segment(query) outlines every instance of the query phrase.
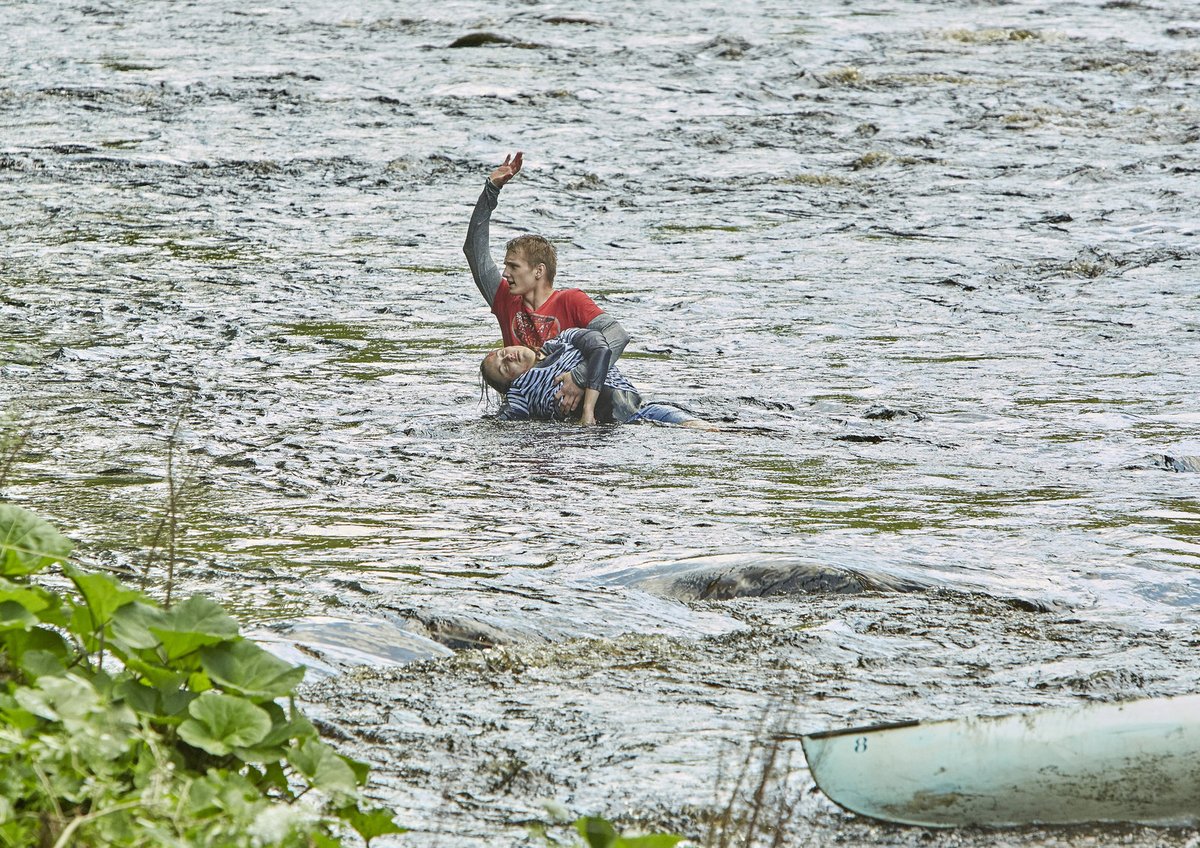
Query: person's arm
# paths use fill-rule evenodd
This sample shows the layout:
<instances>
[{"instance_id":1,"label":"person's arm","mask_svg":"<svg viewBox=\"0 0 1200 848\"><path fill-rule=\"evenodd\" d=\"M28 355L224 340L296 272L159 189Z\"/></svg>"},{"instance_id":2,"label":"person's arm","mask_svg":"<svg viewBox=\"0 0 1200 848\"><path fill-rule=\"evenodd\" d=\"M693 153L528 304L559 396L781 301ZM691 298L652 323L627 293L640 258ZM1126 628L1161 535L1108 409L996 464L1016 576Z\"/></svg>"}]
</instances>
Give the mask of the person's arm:
<instances>
[{"instance_id":1,"label":"person's arm","mask_svg":"<svg viewBox=\"0 0 1200 848\"><path fill-rule=\"evenodd\" d=\"M615 363L629 342L630 337L617 320L606 313L601 313L587 325L586 329L600 332L612 352L610 364Z\"/></svg>"},{"instance_id":2,"label":"person's arm","mask_svg":"<svg viewBox=\"0 0 1200 848\"><path fill-rule=\"evenodd\" d=\"M489 246L491 213L496 208L500 189L522 168L522 153L518 152L515 156L506 156L504 163L493 171L486 183L473 211L463 249L475 283L488 305L492 307L502 276L501 271L490 256Z\"/></svg>"},{"instance_id":3,"label":"person's arm","mask_svg":"<svg viewBox=\"0 0 1200 848\"><path fill-rule=\"evenodd\" d=\"M602 334L591 330L574 330L563 334L566 340L581 353L584 359L582 366L584 370L584 401L588 392L594 390L598 394L603 385L611 364L612 352Z\"/></svg>"},{"instance_id":4,"label":"person's arm","mask_svg":"<svg viewBox=\"0 0 1200 848\"><path fill-rule=\"evenodd\" d=\"M490 255L488 246L490 216L498 202L499 189L488 179L477 202L472 215L463 249L475 283L490 308L493 304L501 279L501 272Z\"/></svg>"},{"instance_id":5,"label":"person's arm","mask_svg":"<svg viewBox=\"0 0 1200 848\"><path fill-rule=\"evenodd\" d=\"M599 397L600 392L596 389L589 388L584 390L583 409L581 413L580 423L586 426L595 425L597 422L595 416L595 407Z\"/></svg>"},{"instance_id":6,"label":"person's arm","mask_svg":"<svg viewBox=\"0 0 1200 848\"><path fill-rule=\"evenodd\" d=\"M606 313L601 312L587 325L587 329L598 332L603 336L611 351L610 365L618 359L629 341L629 336L617 320ZM563 412L573 411L579 404L583 397L583 389L586 379L586 365L582 363L569 373L556 378L560 388L558 393L560 408Z\"/></svg>"}]
</instances>

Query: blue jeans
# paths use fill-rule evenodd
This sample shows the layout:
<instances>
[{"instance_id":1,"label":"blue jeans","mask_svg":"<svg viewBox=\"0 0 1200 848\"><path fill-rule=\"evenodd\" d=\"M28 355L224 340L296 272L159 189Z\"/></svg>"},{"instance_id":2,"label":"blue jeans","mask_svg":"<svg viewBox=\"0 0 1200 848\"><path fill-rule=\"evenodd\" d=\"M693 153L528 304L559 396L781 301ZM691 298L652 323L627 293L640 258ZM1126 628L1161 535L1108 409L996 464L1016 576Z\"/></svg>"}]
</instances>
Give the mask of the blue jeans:
<instances>
[{"instance_id":1,"label":"blue jeans","mask_svg":"<svg viewBox=\"0 0 1200 848\"><path fill-rule=\"evenodd\" d=\"M688 421L697 419L696 417L676 407L655 403L650 403L642 406L626 423L649 422L663 424L682 424Z\"/></svg>"}]
</instances>

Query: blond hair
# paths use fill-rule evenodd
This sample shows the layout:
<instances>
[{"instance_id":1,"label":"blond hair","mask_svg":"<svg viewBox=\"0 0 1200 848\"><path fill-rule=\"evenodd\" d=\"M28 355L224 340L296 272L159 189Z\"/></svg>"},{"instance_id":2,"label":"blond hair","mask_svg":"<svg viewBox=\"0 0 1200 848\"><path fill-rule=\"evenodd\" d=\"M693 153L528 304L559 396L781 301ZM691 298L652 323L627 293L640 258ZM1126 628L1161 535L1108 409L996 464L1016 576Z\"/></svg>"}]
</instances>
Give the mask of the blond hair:
<instances>
[{"instance_id":1,"label":"blond hair","mask_svg":"<svg viewBox=\"0 0 1200 848\"><path fill-rule=\"evenodd\" d=\"M525 234L512 239L506 244L506 253L516 253L532 266L540 264L545 266L549 283L553 283L556 275L557 253L554 245L545 238L539 235Z\"/></svg>"}]
</instances>

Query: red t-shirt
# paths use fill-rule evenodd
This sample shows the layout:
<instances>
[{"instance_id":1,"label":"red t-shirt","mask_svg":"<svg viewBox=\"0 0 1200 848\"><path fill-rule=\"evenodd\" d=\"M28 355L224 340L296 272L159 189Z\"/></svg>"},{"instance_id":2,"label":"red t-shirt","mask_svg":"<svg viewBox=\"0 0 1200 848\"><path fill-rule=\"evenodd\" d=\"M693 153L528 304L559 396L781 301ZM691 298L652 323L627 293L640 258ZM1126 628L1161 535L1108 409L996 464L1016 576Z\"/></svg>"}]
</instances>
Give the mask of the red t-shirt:
<instances>
[{"instance_id":1,"label":"red t-shirt","mask_svg":"<svg viewBox=\"0 0 1200 848\"><path fill-rule=\"evenodd\" d=\"M554 290L550 297L535 311L529 310L522 298L510 293L507 281L502 279L493 301L492 310L499 322L505 346L526 345L540 350L546 341L553 338L563 330L571 328L584 328L603 312L583 290L570 288Z\"/></svg>"}]
</instances>

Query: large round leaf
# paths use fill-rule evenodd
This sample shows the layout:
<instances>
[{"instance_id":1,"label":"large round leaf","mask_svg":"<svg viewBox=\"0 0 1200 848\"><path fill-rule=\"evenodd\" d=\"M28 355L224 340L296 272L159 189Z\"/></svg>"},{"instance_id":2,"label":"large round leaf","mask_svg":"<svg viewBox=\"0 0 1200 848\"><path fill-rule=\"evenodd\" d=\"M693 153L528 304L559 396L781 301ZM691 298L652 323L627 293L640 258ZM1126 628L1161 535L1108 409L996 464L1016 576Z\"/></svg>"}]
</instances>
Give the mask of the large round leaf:
<instances>
[{"instance_id":1,"label":"large round leaf","mask_svg":"<svg viewBox=\"0 0 1200 848\"><path fill-rule=\"evenodd\" d=\"M407 833L407 828L396 824L393 818L394 814L390 810L380 807L373 807L364 809L351 805L339 811L339 817L350 824L357 833L369 844L376 836Z\"/></svg>"},{"instance_id":2,"label":"large round leaf","mask_svg":"<svg viewBox=\"0 0 1200 848\"><path fill-rule=\"evenodd\" d=\"M73 657L72 652L66 641L60 633L48 628L38 626L25 631L9 631L0 636L0 644L9 656L9 662L18 666L31 680L47 674L61 674L67 667Z\"/></svg>"},{"instance_id":3,"label":"large round leaf","mask_svg":"<svg viewBox=\"0 0 1200 848\"><path fill-rule=\"evenodd\" d=\"M99 573L86 573L78 569L68 567L64 571L76 585L85 602L93 629L98 630L108 624L116 610L125 605L135 601L145 600L140 592L127 588L111 576Z\"/></svg>"},{"instance_id":4,"label":"large round leaf","mask_svg":"<svg viewBox=\"0 0 1200 848\"><path fill-rule=\"evenodd\" d=\"M271 728L271 720L266 711L242 698L207 691L190 703L188 710L191 717L179 726L179 735L188 744L218 756L223 756L232 752L234 748L254 745L265 737Z\"/></svg>"},{"instance_id":5,"label":"large round leaf","mask_svg":"<svg viewBox=\"0 0 1200 848\"><path fill-rule=\"evenodd\" d=\"M237 636L238 628L236 621L217 603L201 595L195 595L175 606L167 613L161 626L150 626L149 631L160 640L169 660L184 656L201 647L216 644Z\"/></svg>"},{"instance_id":6,"label":"large round leaf","mask_svg":"<svg viewBox=\"0 0 1200 848\"><path fill-rule=\"evenodd\" d=\"M0 631L20 630L27 631L39 624L37 618L24 606L16 601L2 600L0 604Z\"/></svg>"},{"instance_id":7,"label":"large round leaf","mask_svg":"<svg viewBox=\"0 0 1200 848\"><path fill-rule=\"evenodd\" d=\"M286 752L287 761L306 778L310 785L323 791L336 795L352 796L356 793L358 781L354 771L345 760L328 745L316 739L307 739Z\"/></svg>"},{"instance_id":8,"label":"large round leaf","mask_svg":"<svg viewBox=\"0 0 1200 848\"><path fill-rule=\"evenodd\" d=\"M201 653L201 665L211 680L223 689L261 700L274 699L290 694L303 677L306 669L302 666L293 666L269 653L251 641L243 639L203 649Z\"/></svg>"},{"instance_id":9,"label":"large round leaf","mask_svg":"<svg viewBox=\"0 0 1200 848\"><path fill-rule=\"evenodd\" d=\"M18 576L34 573L57 561L65 561L73 544L48 523L30 511L11 504L0 504L0 574L7 576Z\"/></svg>"},{"instance_id":10,"label":"large round leaf","mask_svg":"<svg viewBox=\"0 0 1200 848\"><path fill-rule=\"evenodd\" d=\"M0 577L0 602L11 601L18 603L31 613L37 614L60 603L58 596L41 587L18 583Z\"/></svg>"},{"instance_id":11,"label":"large round leaf","mask_svg":"<svg viewBox=\"0 0 1200 848\"><path fill-rule=\"evenodd\" d=\"M160 645L160 639L150 631L150 627L163 627L166 620L166 614L156 606L141 602L126 603L115 611L111 623L111 643L125 652L150 650Z\"/></svg>"}]
</instances>

